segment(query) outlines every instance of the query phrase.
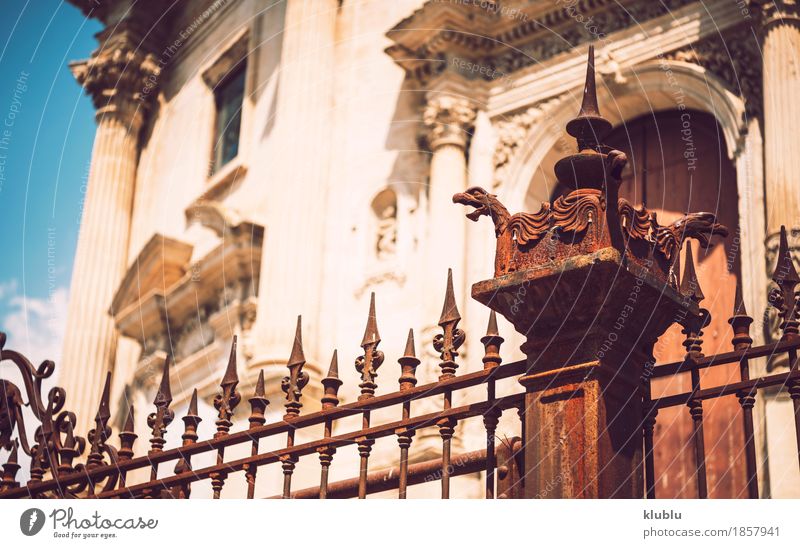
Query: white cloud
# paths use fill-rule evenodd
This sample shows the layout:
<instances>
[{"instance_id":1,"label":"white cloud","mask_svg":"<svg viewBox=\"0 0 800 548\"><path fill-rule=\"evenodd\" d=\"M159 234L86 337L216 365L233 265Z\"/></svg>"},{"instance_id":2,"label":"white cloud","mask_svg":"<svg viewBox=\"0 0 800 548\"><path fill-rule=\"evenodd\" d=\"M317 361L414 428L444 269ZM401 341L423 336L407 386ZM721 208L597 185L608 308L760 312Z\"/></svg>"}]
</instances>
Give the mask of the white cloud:
<instances>
[{"instance_id":1,"label":"white cloud","mask_svg":"<svg viewBox=\"0 0 800 548\"><path fill-rule=\"evenodd\" d=\"M19 351L26 356L36 365L49 358L59 364L64 335L67 307L67 289L63 287L57 288L46 298L36 298L17 294L17 280L12 280L6 283L0 283L0 300L4 301L3 306L7 311L2 323L2 329L8 336L6 347Z\"/></svg>"},{"instance_id":2,"label":"white cloud","mask_svg":"<svg viewBox=\"0 0 800 548\"><path fill-rule=\"evenodd\" d=\"M0 282L0 300L5 299L7 295L16 295L18 283L16 279L12 279L6 282Z\"/></svg>"}]
</instances>

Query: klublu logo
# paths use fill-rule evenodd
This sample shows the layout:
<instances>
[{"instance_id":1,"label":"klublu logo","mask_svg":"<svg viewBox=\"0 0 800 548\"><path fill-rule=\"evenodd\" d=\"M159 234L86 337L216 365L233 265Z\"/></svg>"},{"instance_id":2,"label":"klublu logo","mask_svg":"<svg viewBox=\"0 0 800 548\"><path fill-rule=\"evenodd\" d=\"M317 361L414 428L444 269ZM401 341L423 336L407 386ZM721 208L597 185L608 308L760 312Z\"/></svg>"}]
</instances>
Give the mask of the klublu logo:
<instances>
[{"instance_id":1,"label":"klublu logo","mask_svg":"<svg viewBox=\"0 0 800 548\"><path fill-rule=\"evenodd\" d=\"M20 528L22 533L27 536L33 536L40 532L44 525L45 521L45 513L40 509L34 507L23 512L20 518Z\"/></svg>"}]
</instances>

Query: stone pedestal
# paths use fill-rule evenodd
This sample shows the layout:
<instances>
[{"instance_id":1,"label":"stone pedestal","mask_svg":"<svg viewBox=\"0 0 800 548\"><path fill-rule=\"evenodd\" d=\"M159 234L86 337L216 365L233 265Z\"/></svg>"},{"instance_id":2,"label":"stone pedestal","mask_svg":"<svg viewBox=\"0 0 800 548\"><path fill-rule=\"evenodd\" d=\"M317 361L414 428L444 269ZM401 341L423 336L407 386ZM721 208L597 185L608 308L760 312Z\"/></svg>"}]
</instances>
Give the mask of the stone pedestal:
<instances>
[{"instance_id":1,"label":"stone pedestal","mask_svg":"<svg viewBox=\"0 0 800 548\"><path fill-rule=\"evenodd\" d=\"M525 498L638 498L643 493L641 409L641 387L654 342L681 313L684 299L662 279L641 265L623 260L623 255L611 246L597 252L480 282L473 287L473 297L505 316L528 341L521 347L529 362L528 371L519 381L526 388L525 409Z\"/></svg>"}]
</instances>

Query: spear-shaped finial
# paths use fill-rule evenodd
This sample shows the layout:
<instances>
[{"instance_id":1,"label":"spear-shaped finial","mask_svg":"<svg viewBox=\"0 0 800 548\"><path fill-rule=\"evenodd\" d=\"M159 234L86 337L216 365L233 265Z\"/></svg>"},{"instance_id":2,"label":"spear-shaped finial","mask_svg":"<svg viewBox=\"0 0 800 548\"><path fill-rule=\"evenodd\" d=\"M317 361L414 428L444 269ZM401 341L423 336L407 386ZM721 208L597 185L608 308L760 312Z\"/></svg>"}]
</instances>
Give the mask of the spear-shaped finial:
<instances>
[{"instance_id":1,"label":"spear-shaped finial","mask_svg":"<svg viewBox=\"0 0 800 548\"><path fill-rule=\"evenodd\" d=\"M704 295L702 291L696 274L691 244L686 243L685 264L680 287L680 291L683 295L692 299L695 303L699 303L704 299Z\"/></svg>"},{"instance_id":2,"label":"spear-shaped finial","mask_svg":"<svg viewBox=\"0 0 800 548\"><path fill-rule=\"evenodd\" d=\"M374 396L377 386L375 382L378 369L384 361L384 354L377 347L381 341L377 326L375 303L375 293L373 292L370 297L370 303L367 323L364 336L361 344L364 354L356 359L355 365L357 370L361 375L362 382L358 385L362 392L358 399L364 399Z\"/></svg>"},{"instance_id":3,"label":"spear-shaped finial","mask_svg":"<svg viewBox=\"0 0 800 548\"><path fill-rule=\"evenodd\" d=\"M270 401L266 398L265 387L264 372L262 368L259 373L255 387L254 394L249 400L251 408L251 414L249 418L250 428L262 425L266 422L265 417L265 411Z\"/></svg>"},{"instance_id":4,"label":"spear-shaped finial","mask_svg":"<svg viewBox=\"0 0 800 548\"><path fill-rule=\"evenodd\" d=\"M779 310L782 320L781 327L783 331L782 340L793 339L799 334L797 315L797 297L795 289L800 280L789 249L786 227L781 225L779 247L775 269L772 279L779 289L776 293L774 289L770 294L770 302Z\"/></svg>"},{"instance_id":5,"label":"spear-shaped finial","mask_svg":"<svg viewBox=\"0 0 800 548\"><path fill-rule=\"evenodd\" d=\"M12 442L11 450L7 460L3 467L2 479L0 481L0 490L15 488L20 485L16 482L16 475L21 467L18 462L18 442L15 438Z\"/></svg>"},{"instance_id":6,"label":"spear-shaped finial","mask_svg":"<svg viewBox=\"0 0 800 548\"><path fill-rule=\"evenodd\" d=\"M597 98L596 87L595 64L594 46L590 44L588 52L587 66L585 83L579 116L600 116Z\"/></svg>"},{"instance_id":7,"label":"spear-shaped finial","mask_svg":"<svg viewBox=\"0 0 800 548\"><path fill-rule=\"evenodd\" d=\"M775 269L772 276L772 280L780 286L783 284L789 285L790 284L795 285L800 283L800 278L795 267L789 250L787 233L785 226L781 226L780 233L779 247Z\"/></svg>"},{"instance_id":8,"label":"spear-shaped finial","mask_svg":"<svg viewBox=\"0 0 800 548\"><path fill-rule=\"evenodd\" d=\"M417 379L415 375L416 369L421 361L416 357L414 336L413 329L409 329L404 355L397 360L401 366L401 375L399 379L400 389L402 391L408 390L417 384Z\"/></svg>"},{"instance_id":9,"label":"spear-shaped finial","mask_svg":"<svg viewBox=\"0 0 800 548\"><path fill-rule=\"evenodd\" d=\"M748 316L743 297L743 292L741 280L741 277L737 277L735 293L735 299L733 311L733 316Z\"/></svg>"},{"instance_id":10,"label":"spear-shaped finial","mask_svg":"<svg viewBox=\"0 0 800 548\"><path fill-rule=\"evenodd\" d=\"M576 117L568 122L566 128L568 133L577 139L580 150L595 149L612 128L611 123L601 116L598 105L596 86L594 51L594 46L589 46L585 84L580 111Z\"/></svg>"},{"instance_id":11,"label":"spear-shaped finial","mask_svg":"<svg viewBox=\"0 0 800 548\"><path fill-rule=\"evenodd\" d=\"M162 406L167 407L171 404L172 400L169 371L171 359L171 355L167 355L163 365L162 376L159 387L153 402L156 407Z\"/></svg>"},{"instance_id":12,"label":"spear-shaped finial","mask_svg":"<svg viewBox=\"0 0 800 548\"><path fill-rule=\"evenodd\" d=\"M198 413L198 393L196 387L192 393L192 394L186 415L181 419L184 423L184 432L182 436L183 445L187 445L196 442L198 438L197 429L199 424L202 420Z\"/></svg>"},{"instance_id":13,"label":"spear-shaped finial","mask_svg":"<svg viewBox=\"0 0 800 548\"><path fill-rule=\"evenodd\" d=\"M111 372L108 370L106 377L95 420L98 425L107 423L110 418L110 394Z\"/></svg>"},{"instance_id":14,"label":"spear-shaped finial","mask_svg":"<svg viewBox=\"0 0 800 548\"><path fill-rule=\"evenodd\" d=\"M221 382L221 386L236 386L239 381L237 370L237 344L238 338L235 334L233 338L226 371Z\"/></svg>"},{"instance_id":15,"label":"spear-shaped finial","mask_svg":"<svg viewBox=\"0 0 800 548\"><path fill-rule=\"evenodd\" d=\"M222 390L214 399L214 406L218 411L218 419L216 422L217 430L216 437L222 436L228 433L232 424L231 419L237 406L241 400L240 394L236 390L239 380L237 372L237 337L234 335L231 347L227 368L220 385Z\"/></svg>"},{"instance_id":16,"label":"spear-shaped finial","mask_svg":"<svg viewBox=\"0 0 800 548\"><path fill-rule=\"evenodd\" d=\"M448 269L446 292L442 313L438 325L442 327L443 333L434 336L433 345L435 350L440 353L441 361L439 365L442 373L439 378L443 380L454 377L458 364L454 361L458 354L457 350L463 343L465 339L465 334L463 330L456 328L461 319L456 304L452 276L452 269Z\"/></svg>"},{"instance_id":17,"label":"spear-shaped finial","mask_svg":"<svg viewBox=\"0 0 800 548\"><path fill-rule=\"evenodd\" d=\"M302 316L298 315L294 340L288 364L289 367L293 366L302 365L306 363L304 355L302 339Z\"/></svg>"},{"instance_id":18,"label":"spear-shaped finial","mask_svg":"<svg viewBox=\"0 0 800 548\"><path fill-rule=\"evenodd\" d=\"M751 345L753 341L749 334L749 328L753 320L747 313L743 297L741 278L737 277L735 300L732 317L728 321L732 327L734 335L732 342L734 350L741 350L745 349ZM749 371L745 362L739 366L749 379Z\"/></svg>"},{"instance_id":19,"label":"spear-shaped finial","mask_svg":"<svg viewBox=\"0 0 800 548\"><path fill-rule=\"evenodd\" d=\"M138 436L135 434L134 419L134 407L131 403L129 407L126 419L122 429L119 434L120 442L120 448L118 452L120 459L125 460L132 459L134 454L133 449L133 445Z\"/></svg>"},{"instance_id":20,"label":"spear-shaped finial","mask_svg":"<svg viewBox=\"0 0 800 548\"><path fill-rule=\"evenodd\" d=\"M378 330L375 308L375 293L372 291L370 298L370 304L367 324L365 330L364 336L360 345L362 348L369 344L373 344L377 345L381 340Z\"/></svg>"},{"instance_id":21,"label":"spear-shaped finial","mask_svg":"<svg viewBox=\"0 0 800 548\"><path fill-rule=\"evenodd\" d=\"M302 317L298 316L295 336L292 350L287 367L289 370L289 375L283 378L280 386L286 395L286 403L284 404L286 411L284 418L289 418L298 416L302 404L300 400L302 396L302 390L307 384L309 380L308 374L302 371L305 361L302 343Z\"/></svg>"},{"instance_id":22,"label":"spear-shaped finial","mask_svg":"<svg viewBox=\"0 0 800 548\"><path fill-rule=\"evenodd\" d=\"M111 433L111 428L107 425L110 418L110 393L111 371L107 373L97 412L95 419L95 427L89 434L89 440L91 443L90 453L87 459L87 467L95 467L103 464L103 453L106 442Z\"/></svg>"},{"instance_id":23,"label":"spear-shaped finial","mask_svg":"<svg viewBox=\"0 0 800 548\"><path fill-rule=\"evenodd\" d=\"M339 404L338 393L339 388L343 383L338 375L338 351L334 350L328 372L326 376L322 381L324 393L321 399L322 409L326 409L335 407Z\"/></svg>"},{"instance_id":24,"label":"spear-shaped finial","mask_svg":"<svg viewBox=\"0 0 800 548\"><path fill-rule=\"evenodd\" d=\"M445 298L441 315L439 320L438 325L443 326L448 323L461 321L461 317L456 303L453 286L452 269L448 268L448 272Z\"/></svg>"},{"instance_id":25,"label":"spear-shaped finial","mask_svg":"<svg viewBox=\"0 0 800 548\"><path fill-rule=\"evenodd\" d=\"M496 312L491 309L488 323L486 335L480 339L485 349L483 360L485 370L501 365L502 360L499 351L504 339L499 334Z\"/></svg>"},{"instance_id":26,"label":"spear-shaped finial","mask_svg":"<svg viewBox=\"0 0 800 548\"><path fill-rule=\"evenodd\" d=\"M152 429L151 446L152 451L161 451L166 443L165 436L167 426L171 423L174 418L174 413L169 407L172 401L172 397L170 385L169 368L172 356L168 355L164 363L161 382L153 402L156 408L155 412L150 414L147 420L148 426Z\"/></svg>"}]
</instances>

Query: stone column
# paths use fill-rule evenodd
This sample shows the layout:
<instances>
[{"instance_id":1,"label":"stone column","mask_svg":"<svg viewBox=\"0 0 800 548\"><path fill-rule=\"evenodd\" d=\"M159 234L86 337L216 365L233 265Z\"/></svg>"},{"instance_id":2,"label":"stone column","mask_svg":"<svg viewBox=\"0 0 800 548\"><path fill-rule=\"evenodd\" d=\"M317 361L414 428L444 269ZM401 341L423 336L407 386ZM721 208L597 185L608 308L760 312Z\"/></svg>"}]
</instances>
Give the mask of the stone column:
<instances>
[{"instance_id":1,"label":"stone column","mask_svg":"<svg viewBox=\"0 0 800 548\"><path fill-rule=\"evenodd\" d=\"M466 148L476 115L476 110L468 99L455 95L443 93L434 93L429 96L423 115L423 121L427 130L427 140L431 152L428 197L428 231L426 244L429 250L425 264L426 276L431 282L425 294L432 300L431 308L432 316L426 317L426 321L436 320L441 309L441 300L435 297L441 295L443 300L447 269L452 268L454 272L453 280L455 293L459 306L464 304L465 258L465 219L452 206L452 196L467 189Z\"/></svg>"},{"instance_id":2,"label":"stone column","mask_svg":"<svg viewBox=\"0 0 800 548\"><path fill-rule=\"evenodd\" d=\"M288 0L285 5L284 32L280 62L280 82L275 113L275 125L269 145L270 187L275 190L268 193L260 208L266 221L257 320L257 349L251 367L275 367L278 375L282 376L292 345L297 314L303 315L304 347L312 376L322 357L327 361L329 349L319 349L319 318L323 281L325 218L338 213L328 210L328 192L332 190L330 174L332 130L334 101L335 37L338 4L336 0Z\"/></svg>"},{"instance_id":3,"label":"stone column","mask_svg":"<svg viewBox=\"0 0 800 548\"><path fill-rule=\"evenodd\" d=\"M800 124L800 103L797 92L800 87L800 4L791 0L756 0L762 9L761 48L763 57L764 139L764 170L765 184L767 276L771 277L775 269L781 224L789 230L789 246L796 264L800 257L800 164L795 135ZM775 498L797 497L800 492L800 476L797 472L793 429L784 426L792 424L793 405L786 391L769 389L764 392L764 398L757 398L757 406L765 405L766 452L769 456L769 485L762 486L762 493ZM779 322L775 308L766 307L770 313L769 338L776 340L780 338ZM780 368L788 365L788 360L784 357L769 361L768 368ZM759 469L760 477L766 475Z\"/></svg>"},{"instance_id":4,"label":"stone column","mask_svg":"<svg viewBox=\"0 0 800 548\"><path fill-rule=\"evenodd\" d=\"M777 249L778 235L781 224L793 231L800 231L800 157L797 153L794 135L800 125L800 102L796 91L800 89L800 4L794 1L779 0L773 1L761 0L763 15L763 25L762 30L765 163L767 226L767 243L773 259Z\"/></svg>"},{"instance_id":5,"label":"stone column","mask_svg":"<svg viewBox=\"0 0 800 548\"><path fill-rule=\"evenodd\" d=\"M71 64L71 68L77 80L92 97L96 109L97 127L71 284L65 339L59 381L67 393L68 408L77 413L78 432L85 433L90 423L98 400L105 371L113 370L117 339L114 322L109 310L114 293L126 270L129 230L139 150L139 135L145 117L146 105L142 92L159 70L152 57L137 49L138 42L125 32L119 31L99 40L105 45L88 60Z\"/></svg>"}]
</instances>

